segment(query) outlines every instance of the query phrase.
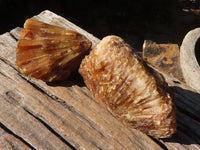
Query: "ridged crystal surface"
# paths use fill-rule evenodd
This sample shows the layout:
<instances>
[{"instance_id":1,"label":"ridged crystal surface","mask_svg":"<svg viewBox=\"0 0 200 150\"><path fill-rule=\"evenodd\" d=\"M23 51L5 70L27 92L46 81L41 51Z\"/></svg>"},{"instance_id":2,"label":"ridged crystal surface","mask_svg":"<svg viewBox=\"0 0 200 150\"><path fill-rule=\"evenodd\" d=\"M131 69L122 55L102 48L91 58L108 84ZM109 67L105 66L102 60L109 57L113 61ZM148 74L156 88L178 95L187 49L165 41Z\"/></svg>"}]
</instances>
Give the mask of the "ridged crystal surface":
<instances>
[{"instance_id":1,"label":"ridged crystal surface","mask_svg":"<svg viewBox=\"0 0 200 150\"><path fill-rule=\"evenodd\" d=\"M135 128L149 135L160 138L170 137L174 133L176 129L176 124L175 111L172 97L168 89L167 85L161 76L156 74L149 69L137 55L133 52L132 48L128 45L120 38L116 36L107 36L98 44L94 48L89 55L85 57L81 64L79 71L83 77L84 81L87 86L92 92L96 100L106 106L109 111L116 117L122 121L127 125Z\"/></svg>"},{"instance_id":2,"label":"ridged crystal surface","mask_svg":"<svg viewBox=\"0 0 200 150\"><path fill-rule=\"evenodd\" d=\"M16 63L21 73L27 76L32 77L43 80L47 82L53 82L51 81L66 79L70 74L74 70L80 65L82 59L89 50L91 46L91 42L87 38L80 34L74 31L69 30L59 27L48 24L33 19L29 19L25 22L20 39L18 42L16 58Z\"/></svg>"}]
</instances>

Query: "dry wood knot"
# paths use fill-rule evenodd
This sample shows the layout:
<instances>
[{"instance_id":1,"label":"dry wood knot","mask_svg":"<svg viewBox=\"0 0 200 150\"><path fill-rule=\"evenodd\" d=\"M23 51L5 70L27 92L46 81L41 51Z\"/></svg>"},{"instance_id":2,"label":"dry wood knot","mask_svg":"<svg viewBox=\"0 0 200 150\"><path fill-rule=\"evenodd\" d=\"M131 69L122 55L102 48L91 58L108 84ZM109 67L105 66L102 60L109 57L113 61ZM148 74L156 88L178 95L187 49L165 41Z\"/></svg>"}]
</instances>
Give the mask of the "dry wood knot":
<instances>
[{"instance_id":1,"label":"dry wood knot","mask_svg":"<svg viewBox=\"0 0 200 150\"><path fill-rule=\"evenodd\" d=\"M19 105L20 104L20 100L22 99L21 95L16 91L10 90L5 92L6 99L10 104L15 105Z\"/></svg>"}]
</instances>

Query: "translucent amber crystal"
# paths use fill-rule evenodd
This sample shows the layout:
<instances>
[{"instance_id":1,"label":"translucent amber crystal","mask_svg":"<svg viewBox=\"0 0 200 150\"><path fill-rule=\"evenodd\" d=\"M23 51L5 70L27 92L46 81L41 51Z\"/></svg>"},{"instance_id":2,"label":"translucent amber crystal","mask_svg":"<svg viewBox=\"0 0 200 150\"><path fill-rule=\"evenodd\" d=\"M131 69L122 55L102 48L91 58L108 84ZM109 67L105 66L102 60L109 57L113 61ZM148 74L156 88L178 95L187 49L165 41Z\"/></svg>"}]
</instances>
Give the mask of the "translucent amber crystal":
<instances>
[{"instance_id":1,"label":"translucent amber crystal","mask_svg":"<svg viewBox=\"0 0 200 150\"><path fill-rule=\"evenodd\" d=\"M70 74L74 70L80 65L81 61L84 56L89 50L91 46L91 42L87 38L80 34L74 31L69 30L59 27L48 24L33 19L29 19L25 22L20 39L18 42L16 58L16 63L18 67L22 74L49 82L53 81L58 80L66 79Z\"/></svg>"},{"instance_id":2,"label":"translucent amber crystal","mask_svg":"<svg viewBox=\"0 0 200 150\"><path fill-rule=\"evenodd\" d=\"M79 71L83 77L84 81L87 86L92 92L96 100L106 106L109 111L116 117L122 121L127 125L135 128L149 135L153 136L157 138L164 138L169 137L175 132L176 128L175 107L174 109L173 98L170 93L166 83L160 75L157 75L148 68L138 56L134 53L132 48L128 45L120 38L116 36L107 36L98 44L94 48L89 55L85 57L81 64Z\"/></svg>"}]
</instances>

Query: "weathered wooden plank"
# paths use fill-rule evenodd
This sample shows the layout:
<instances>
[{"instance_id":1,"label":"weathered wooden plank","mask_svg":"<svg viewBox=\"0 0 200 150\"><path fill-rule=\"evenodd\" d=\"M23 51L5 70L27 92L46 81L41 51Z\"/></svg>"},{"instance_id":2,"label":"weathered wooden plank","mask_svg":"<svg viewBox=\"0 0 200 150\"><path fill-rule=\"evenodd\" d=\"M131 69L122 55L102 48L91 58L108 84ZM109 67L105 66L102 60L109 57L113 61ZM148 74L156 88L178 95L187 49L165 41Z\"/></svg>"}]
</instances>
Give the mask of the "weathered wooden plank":
<instances>
[{"instance_id":1,"label":"weathered wooden plank","mask_svg":"<svg viewBox=\"0 0 200 150\"><path fill-rule=\"evenodd\" d=\"M41 81L35 81L42 86L49 87L49 90L54 90L59 93L55 94L49 94L55 96L56 101L36 89L29 83L18 75L18 72L12 68L1 61L1 70L2 78L0 78L3 84L0 93L5 100L5 92L10 91L15 94L16 99L11 103L13 103L17 101L17 105L28 111L42 120L64 139L72 144L75 148L82 149L130 149L133 147L140 149L145 149L151 146L151 149L160 149L158 145L157 145L146 136L138 131L133 131L126 128L119 122L104 108L89 97L80 94L80 90L78 86L73 87L67 81L66 86L70 87L57 87L49 86L45 83ZM7 127L14 132L19 131L18 127L9 126L8 120L11 119L9 116L5 116L9 119L4 120L0 120ZM23 136L25 134L16 133L21 136L29 142L27 143L31 143L32 141ZM56 95L59 94L64 96L64 101L60 98ZM137 139L141 137L144 140L139 140ZM32 132L36 134L36 131L32 131ZM2 115L0 118L4 118ZM76 90L75 92L74 87Z\"/></svg>"},{"instance_id":2,"label":"weathered wooden plank","mask_svg":"<svg viewBox=\"0 0 200 150\"><path fill-rule=\"evenodd\" d=\"M35 88L28 82L22 78L17 71L7 65L3 64L1 68L2 72L6 75L6 79L1 79L6 87L7 91L11 91L21 98L18 99L18 105L30 113L34 116L40 119L51 128L65 140L71 143L75 148L80 149L132 149L133 147L136 149L160 149L160 147L156 144L147 136L136 130L131 129L127 128L123 125L117 120L103 107L96 102L92 97L89 91L85 87L81 88L76 85L71 84L68 80L66 83L61 83L66 86L50 86L43 82L39 80L29 80L38 88ZM6 50L11 53L5 55L4 51L0 51L1 58L5 60L9 64L15 67L15 59L7 59L14 55L13 49L16 45L16 41L8 44ZM3 34L0 38L5 38L8 40L13 37L8 37L8 34ZM4 92L0 92L5 97L5 90ZM12 131L18 130L13 127ZM39 88L44 91L38 91ZM10 128L9 125L5 124Z\"/></svg>"},{"instance_id":3,"label":"weathered wooden plank","mask_svg":"<svg viewBox=\"0 0 200 150\"><path fill-rule=\"evenodd\" d=\"M22 150L31 150L31 148L25 144L20 140L10 133L9 133L3 129L1 127L0 129L0 149L3 150L13 150L17 149Z\"/></svg>"},{"instance_id":4,"label":"weathered wooden plank","mask_svg":"<svg viewBox=\"0 0 200 150\"><path fill-rule=\"evenodd\" d=\"M81 149L134 149L160 149L160 147L153 142L149 137L136 130L128 128L123 125L117 120L103 107L96 102L87 88L80 83L81 77L75 72L76 80L72 77L68 80L64 82L59 82L53 85L49 85L39 80L24 78L15 70L9 66L15 67L15 54L16 42L10 34L6 33L0 37L0 42L2 38L5 41L0 44L0 57L6 62L7 66L10 70L6 70L6 67L2 68L0 66L0 70L5 70L3 74L5 74L7 78L1 83L8 82L9 86L5 86L8 91L14 91L13 86L17 87L18 94L24 99L19 99L17 106L27 110L34 116L38 118L63 138L63 140L67 141L72 144L76 148ZM160 140L161 143L169 149L199 149L199 133L198 129L199 125L199 119L198 115L200 108L199 103L199 95L191 91L182 83L178 84L173 82L174 79L169 78L168 82L172 86L180 86L180 88L175 87L171 88L174 92L177 99L177 107L182 111L177 113L178 127L178 132L169 140ZM94 45L99 40L90 34L84 31L78 27L67 21L63 18L48 11L46 11L34 18L53 24L73 29L85 35L90 38ZM17 28L10 33L17 39L19 38L21 28ZM12 128L12 132L16 130L16 128ZM5 92L0 94L5 96ZM3 43L8 40L10 42Z\"/></svg>"},{"instance_id":5,"label":"weathered wooden plank","mask_svg":"<svg viewBox=\"0 0 200 150\"><path fill-rule=\"evenodd\" d=\"M35 118L31 114L27 112L25 107L19 107L19 105L23 105L23 101L26 97L20 91L20 86L24 84L19 82L17 83L12 76L8 77L6 72L13 73L12 68L11 68L2 61L0 59L0 69L1 67L0 76L0 82L1 80L0 87L0 122L15 134L19 136L25 140L32 148L39 149L72 149L67 145L57 136L50 131L47 127ZM34 91L29 88L29 92L33 92ZM34 96L38 97L38 94ZM28 98L27 98L27 100L32 100Z\"/></svg>"},{"instance_id":6,"label":"weathered wooden plank","mask_svg":"<svg viewBox=\"0 0 200 150\"><path fill-rule=\"evenodd\" d=\"M6 33L2 35L1 34L0 46L1 44L0 54L0 58L4 59L6 61L11 62L15 62L16 58L16 54L14 53L16 53L17 41L9 35L11 34L7 32L8 33Z\"/></svg>"}]
</instances>

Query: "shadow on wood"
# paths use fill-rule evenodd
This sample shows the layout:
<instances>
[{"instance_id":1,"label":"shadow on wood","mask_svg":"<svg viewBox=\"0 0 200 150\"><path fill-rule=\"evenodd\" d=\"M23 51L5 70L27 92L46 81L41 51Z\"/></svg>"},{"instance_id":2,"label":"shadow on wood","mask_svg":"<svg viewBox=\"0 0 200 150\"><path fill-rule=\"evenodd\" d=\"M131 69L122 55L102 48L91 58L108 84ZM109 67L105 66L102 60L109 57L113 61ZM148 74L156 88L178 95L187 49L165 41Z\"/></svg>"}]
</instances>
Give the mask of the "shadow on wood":
<instances>
[{"instance_id":1,"label":"shadow on wood","mask_svg":"<svg viewBox=\"0 0 200 150\"><path fill-rule=\"evenodd\" d=\"M176 97L177 117L177 124L178 128L177 129L177 133L172 136L172 138L162 140L167 143L177 143L187 145L195 144L199 144L200 142L199 138L200 136L200 129L199 131L200 122L199 124L200 119L200 115L199 117L200 111L200 94L196 93L186 89L181 88L181 87L174 86L170 88L174 91L175 98Z\"/></svg>"},{"instance_id":2,"label":"shadow on wood","mask_svg":"<svg viewBox=\"0 0 200 150\"><path fill-rule=\"evenodd\" d=\"M68 79L60 81L50 82L46 82L47 85L51 86L55 86L55 87L57 86L70 87L74 85L79 85L77 86L81 87L85 86L85 84L82 77L81 76L78 72L78 69L76 69L76 70L72 72Z\"/></svg>"}]
</instances>

